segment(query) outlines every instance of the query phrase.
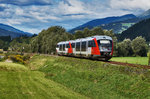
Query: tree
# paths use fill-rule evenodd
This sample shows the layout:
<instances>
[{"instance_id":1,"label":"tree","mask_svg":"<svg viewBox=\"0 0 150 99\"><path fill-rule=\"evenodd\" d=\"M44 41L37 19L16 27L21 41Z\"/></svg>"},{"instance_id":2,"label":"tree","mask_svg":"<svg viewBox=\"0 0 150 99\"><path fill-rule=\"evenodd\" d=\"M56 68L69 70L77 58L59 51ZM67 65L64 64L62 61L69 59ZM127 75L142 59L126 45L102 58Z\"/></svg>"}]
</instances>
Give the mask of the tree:
<instances>
[{"instance_id":1,"label":"tree","mask_svg":"<svg viewBox=\"0 0 150 99\"><path fill-rule=\"evenodd\" d=\"M118 43L118 49L117 47L118 52L118 56L125 56L123 57L128 56L132 56L133 55L132 44L131 46L132 41L130 39L126 39L122 42Z\"/></svg>"},{"instance_id":2,"label":"tree","mask_svg":"<svg viewBox=\"0 0 150 99\"><path fill-rule=\"evenodd\" d=\"M141 37L136 37L132 42L132 47L133 51L136 56L147 56L148 49L148 45L146 44L146 40L140 36Z\"/></svg>"},{"instance_id":3,"label":"tree","mask_svg":"<svg viewBox=\"0 0 150 99\"><path fill-rule=\"evenodd\" d=\"M42 53L48 54L53 53L55 53L55 50L57 49L55 49L58 42L63 41L65 41L73 39L73 38L72 34L67 33L65 29L59 26L54 26L49 28L46 30L42 30L44 31L40 32L38 36L34 37L31 41L31 48L33 52Z\"/></svg>"},{"instance_id":4,"label":"tree","mask_svg":"<svg viewBox=\"0 0 150 99\"><path fill-rule=\"evenodd\" d=\"M4 41L0 40L0 49L2 49L4 45Z\"/></svg>"},{"instance_id":5,"label":"tree","mask_svg":"<svg viewBox=\"0 0 150 99\"><path fill-rule=\"evenodd\" d=\"M75 30L74 38L76 39L80 38L84 38L85 36L83 31L79 30L77 30L76 32Z\"/></svg>"}]
</instances>

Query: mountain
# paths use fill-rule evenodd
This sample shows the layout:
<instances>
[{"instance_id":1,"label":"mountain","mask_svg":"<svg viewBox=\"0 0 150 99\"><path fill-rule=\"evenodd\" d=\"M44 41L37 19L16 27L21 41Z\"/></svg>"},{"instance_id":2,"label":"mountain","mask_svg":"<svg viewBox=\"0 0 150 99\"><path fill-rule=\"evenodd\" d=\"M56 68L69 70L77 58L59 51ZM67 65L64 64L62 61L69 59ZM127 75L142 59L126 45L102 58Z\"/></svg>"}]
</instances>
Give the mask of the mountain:
<instances>
[{"instance_id":1,"label":"mountain","mask_svg":"<svg viewBox=\"0 0 150 99\"><path fill-rule=\"evenodd\" d=\"M136 16L132 14L127 14L127 15L115 17L109 17L101 19L97 19L90 21L86 23L71 30L69 32L73 33L77 30L82 30L86 27L88 27L90 29L97 26L103 26L110 23L118 22L130 19L136 18Z\"/></svg>"},{"instance_id":2,"label":"mountain","mask_svg":"<svg viewBox=\"0 0 150 99\"><path fill-rule=\"evenodd\" d=\"M14 38L22 36L32 36L33 34L26 32L24 32L11 26L3 24L0 23L0 36L12 36L10 37Z\"/></svg>"},{"instance_id":3,"label":"mountain","mask_svg":"<svg viewBox=\"0 0 150 99\"><path fill-rule=\"evenodd\" d=\"M136 17L143 18L150 18L150 9L141 14Z\"/></svg>"},{"instance_id":4,"label":"mountain","mask_svg":"<svg viewBox=\"0 0 150 99\"><path fill-rule=\"evenodd\" d=\"M0 29L0 36L11 36L11 38L14 38L19 37L25 35L20 33L8 31L3 29Z\"/></svg>"},{"instance_id":5,"label":"mountain","mask_svg":"<svg viewBox=\"0 0 150 99\"><path fill-rule=\"evenodd\" d=\"M136 16L138 17L129 19L122 21L118 22L114 22L107 24L106 24L100 26L104 29L110 30L113 29L114 33L119 34L120 34L124 31L126 30L133 25L145 19L146 19L150 18L150 9L146 11L139 15Z\"/></svg>"},{"instance_id":6,"label":"mountain","mask_svg":"<svg viewBox=\"0 0 150 99\"><path fill-rule=\"evenodd\" d=\"M32 34L27 32L24 32L11 26L0 23L0 28L11 32L20 33L22 35L32 36Z\"/></svg>"},{"instance_id":7,"label":"mountain","mask_svg":"<svg viewBox=\"0 0 150 99\"><path fill-rule=\"evenodd\" d=\"M124 40L126 38L130 38L131 40L137 37L138 36L142 36L143 37L148 41L150 41L150 17L149 19L145 19L142 21L141 21L138 23L132 26L128 29L123 32L122 31L122 35L121 33L119 37L117 37L121 40Z\"/></svg>"},{"instance_id":8,"label":"mountain","mask_svg":"<svg viewBox=\"0 0 150 99\"><path fill-rule=\"evenodd\" d=\"M103 28L103 29L110 30L112 29L113 30L115 34L120 34L124 31L128 29L128 28L141 21L145 19L146 19L150 18L150 9L146 11L141 14L140 14L136 16L132 14L128 14L123 16L117 17L109 17L101 19L96 19L88 22L82 25L77 27L70 30L69 32L73 33L77 30L82 30L86 27L88 27L90 29L94 27L99 26Z\"/></svg>"},{"instance_id":9,"label":"mountain","mask_svg":"<svg viewBox=\"0 0 150 99\"><path fill-rule=\"evenodd\" d=\"M128 29L128 28L142 20L144 19L142 19L137 17L135 18L129 19L122 21L117 22L113 22L108 24L101 25L100 27L104 28L102 29L111 30L112 29L113 30L115 34L120 34L124 31Z\"/></svg>"}]
</instances>

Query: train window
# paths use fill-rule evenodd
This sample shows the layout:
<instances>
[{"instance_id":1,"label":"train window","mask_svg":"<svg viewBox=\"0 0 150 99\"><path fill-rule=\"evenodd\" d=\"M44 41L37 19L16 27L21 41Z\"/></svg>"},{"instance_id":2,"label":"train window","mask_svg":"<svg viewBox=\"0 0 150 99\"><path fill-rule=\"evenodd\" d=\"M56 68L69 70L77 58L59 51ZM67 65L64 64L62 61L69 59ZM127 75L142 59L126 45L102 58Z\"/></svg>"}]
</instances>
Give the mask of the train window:
<instances>
[{"instance_id":1,"label":"train window","mask_svg":"<svg viewBox=\"0 0 150 99\"><path fill-rule=\"evenodd\" d=\"M80 51L80 42L77 42L76 45L76 51Z\"/></svg>"},{"instance_id":2,"label":"train window","mask_svg":"<svg viewBox=\"0 0 150 99\"><path fill-rule=\"evenodd\" d=\"M59 48L59 45L57 45L56 48Z\"/></svg>"},{"instance_id":3,"label":"train window","mask_svg":"<svg viewBox=\"0 0 150 99\"><path fill-rule=\"evenodd\" d=\"M63 51L65 51L65 44L63 44Z\"/></svg>"},{"instance_id":4,"label":"train window","mask_svg":"<svg viewBox=\"0 0 150 99\"><path fill-rule=\"evenodd\" d=\"M88 47L96 47L95 41L93 40L89 41L88 42Z\"/></svg>"},{"instance_id":5,"label":"train window","mask_svg":"<svg viewBox=\"0 0 150 99\"><path fill-rule=\"evenodd\" d=\"M86 41L84 41L83 43L82 41L81 47L81 51L86 51Z\"/></svg>"},{"instance_id":6,"label":"train window","mask_svg":"<svg viewBox=\"0 0 150 99\"><path fill-rule=\"evenodd\" d=\"M69 42L67 45L66 43L66 48L70 48Z\"/></svg>"},{"instance_id":7,"label":"train window","mask_svg":"<svg viewBox=\"0 0 150 99\"><path fill-rule=\"evenodd\" d=\"M71 44L72 48L75 48L75 43L73 43Z\"/></svg>"},{"instance_id":8,"label":"train window","mask_svg":"<svg viewBox=\"0 0 150 99\"><path fill-rule=\"evenodd\" d=\"M61 43L59 50L60 49L61 52L63 47Z\"/></svg>"}]
</instances>

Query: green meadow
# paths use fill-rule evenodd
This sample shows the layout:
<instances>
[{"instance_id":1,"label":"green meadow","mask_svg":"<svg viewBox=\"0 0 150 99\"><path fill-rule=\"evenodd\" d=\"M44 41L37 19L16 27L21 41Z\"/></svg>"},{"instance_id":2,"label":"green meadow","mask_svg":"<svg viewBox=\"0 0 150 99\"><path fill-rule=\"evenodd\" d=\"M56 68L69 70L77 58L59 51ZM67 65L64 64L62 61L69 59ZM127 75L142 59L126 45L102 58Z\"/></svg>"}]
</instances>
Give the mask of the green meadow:
<instances>
[{"instance_id":1,"label":"green meadow","mask_svg":"<svg viewBox=\"0 0 150 99\"><path fill-rule=\"evenodd\" d=\"M64 86L52 80L48 79L45 78L45 74L41 72L37 71L32 71L23 65L18 64L14 63L6 63L0 62L0 99L37 99L70 99L70 97L74 99L78 99L77 98L81 99L85 99L88 98L84 96L79 94Z\"/></svg>"},{"instance_id":2,"label":"green meadow","mask_svg":"<svg viewBox=\"0 0 150 99\"><path fill-rule=\"evenodd\" d=\"M146 99L150 98L150 71L145 69L139 68L133 68L133 67L113 65L99 61L83 59L68 57L48 56L44 56L34 55L27 65L23 65L14 63L9 63L8 65L2 61L0 64L0 98L11 99L25 99L89 99L142 99Z\"/></svg>"},{"instance_id":3,"label":"green meadow","mask_svg":"<svg viewBox=\"0 0 150 99\"><path fill-rule=\"evenodd\" d=\"M148 57L113 57L110 61L122 62L127 63L137 64L144 65L148 65Z\"/></svg>"}]
</instances>

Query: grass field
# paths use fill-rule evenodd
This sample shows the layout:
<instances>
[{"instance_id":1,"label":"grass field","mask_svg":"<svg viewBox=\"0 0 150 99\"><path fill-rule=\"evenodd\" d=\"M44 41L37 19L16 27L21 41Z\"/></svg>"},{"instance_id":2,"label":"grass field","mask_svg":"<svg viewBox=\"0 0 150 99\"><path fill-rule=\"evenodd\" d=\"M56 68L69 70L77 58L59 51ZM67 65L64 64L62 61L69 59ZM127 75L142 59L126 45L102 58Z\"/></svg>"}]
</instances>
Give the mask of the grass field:
<instances>
[{"instance_id":1,"label":"grass field","mask_svg":"<svg viewBox=\"0 0 150 99\"><path fill-rule=\"evenodd\" d=\"M150 98L150 71L145 69L129 67L123 66L111 65L107 63L85 59L81 59L69 57L63 57L45 56L41 56L35 55L26 66L18 64L12 63L7 64L0 61L0 98L9 99L23 99L85 99L89 98L94 99L146 99Z\"/></svg>"},{"instance_id":2,"label":"grass field","mask_svg":"<svg viewBox=\"0 0 150 99\"><path fill-rule=\"evenodd\" d=\"M115 61L119 62L130 63L144 65L148 65L148 57L114 57L109 61Z\"/></svg>"},{"instance_id":3,"label":"grass field","mask_svg":"<svg viewBox=\"0 0 150 99\"><path fill-rule=\"evenodd\" d=\"M79 99L84 99L88 98L86 97L74 92L68 88L53 81L49 79L46 79L44 73L42 73L38 71L31 71L26 67L22 65L13 63L6 63L0 62L0 99L37 99L70 99L70 97L74 99L81 98Z\"/></svg>"},{"instance_id":4,"label":"grass field","mask_svg":"<svg viewBox=\"0 0 150 99\"><path fill-rule=\"evenodd\" d=\"M149 70L143 70L145 69L126 67L122 66L118 66L112 65L98 61L89 60L85 59L81 59L68 57L47 57L43 56L39 57L40 56L35 56L31 61L30 68L35 68L36 65L32 65L32 63L41 64L45 64L41 66L37 66L40 68L38 70L44 73L46 78L54 81L71 89L76 92L93 99L141 99L145 99L150 98L150 76L149 78L150 73ZM45 59L46 61L42 63L40 61L41 59Z\"/></svg>"}]
</instances>

